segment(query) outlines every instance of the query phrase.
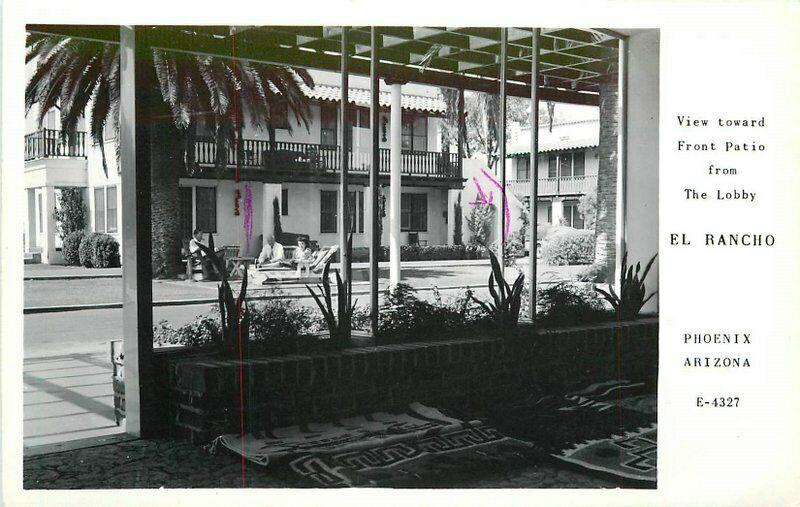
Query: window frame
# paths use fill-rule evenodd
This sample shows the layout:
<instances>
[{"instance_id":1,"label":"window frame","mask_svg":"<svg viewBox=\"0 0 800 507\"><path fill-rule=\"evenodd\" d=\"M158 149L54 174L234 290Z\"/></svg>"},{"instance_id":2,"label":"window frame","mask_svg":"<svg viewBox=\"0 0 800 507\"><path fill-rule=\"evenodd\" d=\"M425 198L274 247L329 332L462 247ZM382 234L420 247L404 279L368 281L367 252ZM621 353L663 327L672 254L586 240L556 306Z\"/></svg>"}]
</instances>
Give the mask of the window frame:
<instances>
[{"instance_id":1,"label":"window frame","mask_svg":"<svg viewBox=\"0 0 800 507\"><path fill-rule=\"evenodd\" d=\"M335 103L330 103L324 101L320 103L320 144L324 146L338 146L338 105ZM333 143L326 142L326 134L330 137L332 137ZM331 118L325 118L328 113L332 114L332 127L330 122Z\"/></svg>"},{"instance_id":2,"label":"window frame","mask_svg":"<svg viewBox=\"0 0 800 507\"><path fill-rule=\"evenodd\" d=\"M93 197L94 209L93 218L94 232L99 233L107 233L106 222L106 211L105 207L106 197L105 187L99 186L101 187L94 187L93 192ZM98 225L98 218L102 218L102 222L101 229ZM97 199L99 195L101 199Z\"/></svg>"},{"instance_id":3,"label":"window frame","mask_svg":"<svg viewBox=\"0 0 800 507\"><path fill-rule=\"evenodd\" d=\"M280 212L281 216L289 216L289 195L288 188L281 188L281 208Z\"/></svg>"},{"instance_id":4,"label":"window frame","mask_svg":"<svg viewBox=\"0 0 800 507\"><path fill-rule=\"evenodd\" d=\"M320 189L320 221L319 226L321 234L328 233L338 233L338 190L334 190ZM331 199L333 204L332 209L328 209L330 208ZM330 224L325 219L328 215Z\"/></svg>"},{"instance_id":5,"label":"window frame","mask_svg":"<svg viewBox=\"0 0 800 507\"><path fill-rule=\"evenodd\" d=\"M270 126L275 129L290 130L288 104L285 100L277 100L272 107L276 108L270 112Z\"/></svg>"},{"instance_id":6,"label":"window frame","mask_svg":"<svg viewBox=\"0 0 800 507\"><path fill-rule=\"evenodd\" d=\"M218 203L217 186L195 186L194 189L195 196L194 201L194 228L199 229L204 233L212 233L216 234L218 229L217 205ZM208 224L201 224L201 208L206 211L213 214L213 230L207 230L207 228L203 226ZM213 206L205 206L206 203L201 202L200 194L207 191L213 191Z\"/></svg>"},{"instance_id":7,"label":"window frame","mask_svg":"<svg viewBox=\"0 0 800 507\"><path fill-rule=\"evenodd\" d=\"M517 165L516 167L517 171L516 175L518 180L529 180L531 175L530 166L530 157L517 157ZM523 166L525 170L524 172L524 176L520 175L521 171L520 170Z\"/></svg>"},{"instance_id":8,"label":"window frame","mask_svg":"<svg viewBox=\"0 0 800 507\"><path fill-rule=\"evenodd\" d=\"M106 232L110 234L117 233L119 229L118 224L119 219L118 206L118 196L117 185L110 185L105 187L105 210L106 228ZM113 231L110 224L109 213L110 209L109 202L113 202L109 197L111 188L114 192L114 197L113 201L114 205L113 209L114 211L114 222Z\"/></svg>"},{"instance_id":9,"label":"window frame","mask_svg":"<svg viewBox=\"0 0 800 507\"><path fill-rule=\"evenodd\" d=\"M402 115L401 126L401 147L403 151L426 152L428 148L428 117L425 115L417 114L409 112ZM422 144L421 148L417 146L418 138ZM416 125L419 120L421 125ZM422 133L418 133L421 129ZM409 147L406 147L407 142Z\"/></svg>"},{"instance_id":10,"label":"window frame","mask_svg":"<svg viewBox=\"0 0 800 507\"><path fill-rule=\"evenodd\" d=\"M401 232L428 232L428 193L424 192L405 192L401 194Z\"/></svg>"}]
</instances>

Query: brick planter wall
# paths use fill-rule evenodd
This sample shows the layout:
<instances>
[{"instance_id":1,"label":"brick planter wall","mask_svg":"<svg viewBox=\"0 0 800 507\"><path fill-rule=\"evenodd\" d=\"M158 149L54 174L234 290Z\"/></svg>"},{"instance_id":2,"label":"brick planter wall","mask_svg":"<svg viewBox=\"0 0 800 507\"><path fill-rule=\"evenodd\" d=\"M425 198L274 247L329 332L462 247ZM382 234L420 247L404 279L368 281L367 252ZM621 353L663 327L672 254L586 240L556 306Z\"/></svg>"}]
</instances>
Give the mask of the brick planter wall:
<instances>
[{"instance_id":1,"label":"brick planter wall","mask_svg":"<svg viewBox=\"0 0 800 507\"><path fill-rule=\"evenodd\" d=\"M540 392L554 392L576 385L618 378L648 381L655 387L658 350L658 319L643 319L637 321L552 330L523 330L522 338L515 342L489 338L403 344L351 349L333 353L285 356L244 361L245 375L249 375L249 408L258 428L299 424L403 407L415 401L430 405L454 409L464 414L480 414L495 403ZM240 392L238 384L240 365L239 361L195 358L174 360L170 368L174 424L179 433L198 443L204 443L221 433L238 432L240 427Z\"/></svg>"}]
</instances>

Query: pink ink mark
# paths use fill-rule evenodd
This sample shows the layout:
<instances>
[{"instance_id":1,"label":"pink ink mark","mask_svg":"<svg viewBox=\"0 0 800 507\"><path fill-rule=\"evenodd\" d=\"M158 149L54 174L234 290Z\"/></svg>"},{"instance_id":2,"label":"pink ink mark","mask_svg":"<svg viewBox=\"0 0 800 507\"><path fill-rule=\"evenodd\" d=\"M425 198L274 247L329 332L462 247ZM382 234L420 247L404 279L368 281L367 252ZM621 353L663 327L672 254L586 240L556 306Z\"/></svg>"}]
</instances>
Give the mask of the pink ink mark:
<instances>
[{"instance_id":1,"label":"pink ink mark","mask_svg":"<svg viewBox=\"0 0 800 507\"><path fill-rule=\"evenodd\" d=\"M243 225L246 237L246 255L250 256L250 248L253 232L253 218L252 191L250 185L245 185L244 200L244 218Z\"/></svg>"},{"instance_id":2,"label":"pink ink mark","mask_svg":"<svg viewBox=\"0 0 800 507\"><path fill-rule=\"evenodd\" d=\"M476 186L478 194L475 200L469 203L470 205L479 206L491 205L493 201L493 192L490 191L487 197L480 184L477 178L473 176L473 180ZM511 218L510 209L508 203L508 199L504 199L503 203L505 219L505 227L503 232L504 241L508 238L510 231L510 226ZM494 185L500 190L502 196L505 197L505 190L501 184L491 175L483 169L481 169L482 174Z\"/></svg>"}]
</instances>

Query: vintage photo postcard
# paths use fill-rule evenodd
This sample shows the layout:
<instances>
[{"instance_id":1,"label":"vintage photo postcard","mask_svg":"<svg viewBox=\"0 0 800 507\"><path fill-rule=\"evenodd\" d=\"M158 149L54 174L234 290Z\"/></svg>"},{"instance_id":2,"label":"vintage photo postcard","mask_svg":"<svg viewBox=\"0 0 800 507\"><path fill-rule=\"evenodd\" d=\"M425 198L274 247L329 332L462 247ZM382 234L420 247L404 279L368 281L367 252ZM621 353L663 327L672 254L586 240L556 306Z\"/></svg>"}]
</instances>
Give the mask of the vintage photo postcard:
<instances>
[{"instance_id":1,"label":"vintage photo postcard","mask_svg":"<svg viewBox=\"0 0 800 507\"><path fill-rule=\"evenodd\" d=\"M2 496L7 505L215 505L235 501L274 505L305 503L464 504L788 506L800 503L798 332L800 228L797 101L800 6L793 3L599 3L588 8L501 1L493 5L331 2L272 4L125 5L37 0L3 5L2 130Z\"/></svg>"}]
</instances>

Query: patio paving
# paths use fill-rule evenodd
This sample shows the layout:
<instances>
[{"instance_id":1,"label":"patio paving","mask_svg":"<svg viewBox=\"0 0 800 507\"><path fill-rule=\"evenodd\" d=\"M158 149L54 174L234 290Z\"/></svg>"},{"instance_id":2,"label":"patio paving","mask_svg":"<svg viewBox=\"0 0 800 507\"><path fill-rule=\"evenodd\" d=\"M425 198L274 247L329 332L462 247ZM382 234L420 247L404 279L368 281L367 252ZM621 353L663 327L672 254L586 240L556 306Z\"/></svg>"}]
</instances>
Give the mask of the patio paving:
<instances>
[{"instance_id":1,"label":"patio paving","mask_svg":"<svg viewBox=\"0 0 800 507\"><path fill-rule=\"evenodd\" d=\"M90 437L94 437L120 433L124 428L116 425L114 420L113 397L111 382L111 366L108 353L78 353L40 358L26 358L23 365L23 384L24 448Z\"/></svg>"},{"instance_id":2,"label":"patio paving","mask_svg":"<svg viewBox=\"0 0 800 507\"><path fill-rule=\"evenodd\" d=\"M25 489L67 489L166 488L242 488L241 459L231 453L219 452L213 455L186 442L166 440L136 440L27 458L23 461L23 484ZM506 469L484 469L454 468L447 478L447 486L455 488L611 488L619 486L612 482L546 464L532 463L525 466ZM280 477L270 469L246 462L244 474L245 485L249 488L278 488L307 486L287 477ZM423 482L418 487L427 487Z\"/></svg>"}]
</instances>

